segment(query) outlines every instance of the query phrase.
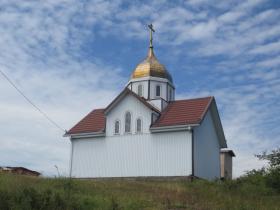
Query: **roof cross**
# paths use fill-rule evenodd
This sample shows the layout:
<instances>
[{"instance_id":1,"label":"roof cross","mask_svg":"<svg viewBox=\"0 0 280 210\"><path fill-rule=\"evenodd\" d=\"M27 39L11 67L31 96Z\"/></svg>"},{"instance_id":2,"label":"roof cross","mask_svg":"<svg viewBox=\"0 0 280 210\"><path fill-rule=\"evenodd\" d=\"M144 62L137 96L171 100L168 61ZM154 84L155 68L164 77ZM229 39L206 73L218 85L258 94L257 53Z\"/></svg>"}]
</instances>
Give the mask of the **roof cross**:
<instances>
[{"instance_id":1,"label":"roof cross","mask_svg":"<svg viewBox=\"0 0 280 210\"><path fill-rule=\"evenodd\" d=\"M150 30L150 48L153 48L153 32L155 32L155 31L152 24L149 24L148 27Z\"/></svg>"}]
</instances>

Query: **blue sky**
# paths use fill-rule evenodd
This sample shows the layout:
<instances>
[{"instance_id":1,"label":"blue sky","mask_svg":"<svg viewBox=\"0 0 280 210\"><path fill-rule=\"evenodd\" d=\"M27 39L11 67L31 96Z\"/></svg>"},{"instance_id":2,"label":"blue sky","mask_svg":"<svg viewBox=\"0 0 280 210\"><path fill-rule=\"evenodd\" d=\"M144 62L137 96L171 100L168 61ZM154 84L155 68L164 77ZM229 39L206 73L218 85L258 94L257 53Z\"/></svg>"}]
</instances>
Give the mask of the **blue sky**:
<instances>
[{"instance_id":1,"label":"blue sky","mask_svg":"<svg viewBox=\"0 0 280 210\"><path fill-rule=\"evenodd\" d=\"M64 128L68 129L92 109L105 106L122 90L135 66L146 56L148 45L148 33L146 25L152 22L156 30L154 37L155 52L160 61L165 65L172 75L176 88L176 98L189 98L212 95L216 98L229 147L233 149L237 155L234 161L234 175L239 176L246 170L262 167L263 163L258 161L253 155L274 148L280 144L279 114L280 108L280 24L280 5L278 1L258 0L240 1L236 0L220 1L193 0L187 1L117 1L111 2L95 0L76 1L72 0L52 0L38 1L0 0L0 67L22 90L30 98ZM0 165L19 165L43 172L46 176L56 174L56 164L64 175L68 173L70 147L68 140L62 137L61 131L55 128L30 106L9 84L4 78L0 76Z\"/></svg>"}]
</instances>

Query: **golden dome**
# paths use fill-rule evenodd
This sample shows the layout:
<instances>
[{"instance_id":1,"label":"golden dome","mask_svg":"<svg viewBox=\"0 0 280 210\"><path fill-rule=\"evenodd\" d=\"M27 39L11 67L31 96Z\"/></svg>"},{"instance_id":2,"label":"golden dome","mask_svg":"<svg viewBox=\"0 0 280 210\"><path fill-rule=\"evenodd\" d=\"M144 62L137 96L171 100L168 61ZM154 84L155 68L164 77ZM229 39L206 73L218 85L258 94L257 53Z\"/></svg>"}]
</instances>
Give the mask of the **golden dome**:
<instances>
[{"instance_id":1,"label":"golden dome","mask_svg":"<svg viewBox=\"0 0 280 210\"><path fill-rule=\"evenodd\" d=\"M148 76L164 78L168 79L172 84L172 78L171 76L165 67L160 63L159 62L154 54L152 45L149 49L148 55L144 61L137 65L131 76L132 79L145 77Z\"/></svg>"}]
</instances>

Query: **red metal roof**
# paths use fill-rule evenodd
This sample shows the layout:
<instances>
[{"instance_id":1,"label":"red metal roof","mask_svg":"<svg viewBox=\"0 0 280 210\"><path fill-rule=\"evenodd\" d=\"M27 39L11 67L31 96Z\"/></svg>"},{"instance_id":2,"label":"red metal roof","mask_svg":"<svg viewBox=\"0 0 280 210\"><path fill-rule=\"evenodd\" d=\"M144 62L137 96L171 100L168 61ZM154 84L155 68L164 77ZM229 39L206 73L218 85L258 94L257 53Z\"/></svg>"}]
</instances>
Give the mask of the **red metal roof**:
<instances>
[{"instance_id":1,"label":"red metal roof","mask_svg":"<svg viewBox=\"0 0 280 210\"><path fill-rule=\"evenodd\" d=\"M183 100L179 100L170 102L168 106L162 111L160 116L158 120L151 127L162 127L167 126L182 125L199 124L203 118L207 111L214 97L206 97L204 98L191 99ZM105 131L105 124L106 120L104 111L107 109L96 109L90 113L72 128L65 134L69 134L90 133L95 132L101 132ZM146 101L135 94L140 101L145 101L145 105L149 105Z\"/></svg>"},{"instance_id":2,"label":"red metal roof","mask_svg":"<svg viewBox=\"0 0 280 210\"><path fill-rule=\"evenodd\" d=\"M91 112L79 122L65 134L72 134L85 133L100 132L104 131L105 127L105 121L104 109L96 109Z\"/></svg>"},{"instance_id":3,"label":"red metal roof","mask_svg":"<svg viewBox=\"0 0 280 210\"><path fill-rule=\"evenodd\" d=\"M170 102L159 118L152 126L153 127L160 127L169 126L180 125L199 124L200 122L203 118L206 113L211 102L213 98L214 97L207 97L203 98L191 99L183 100L179 100Z\"/></svg>"}]
</instances>

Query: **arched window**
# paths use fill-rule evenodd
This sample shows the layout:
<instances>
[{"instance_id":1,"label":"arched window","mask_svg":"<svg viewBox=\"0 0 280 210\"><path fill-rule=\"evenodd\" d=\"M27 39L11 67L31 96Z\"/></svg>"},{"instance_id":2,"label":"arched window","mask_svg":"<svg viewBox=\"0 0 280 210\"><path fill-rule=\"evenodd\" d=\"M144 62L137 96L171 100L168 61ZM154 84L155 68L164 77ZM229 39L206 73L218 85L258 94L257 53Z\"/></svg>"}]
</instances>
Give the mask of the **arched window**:
<instances>
[{"instance_id":1,"label":"arched window","mask_svg":"<svg viewBox=\"0 0 280 210\"><path fill-rule=\"evenodd\" d=\"M161 89L160 85L156 85L156 95L157 97L161 96Z\"/></svg>"},{"instance_id":2,"label":"arched window","mask_svg":"<svg viewBox=\"0 0 280 210\"><path fill-rule=\"evenodd\" d=\"M138 133L142 132L142 121L139 117L136 121L136 132Z\"/></svg>"},{"instance_id":3,"label":"arched window","mask_svg":"<svg viewBox=\"0 0 280 210\"><path fill-rule=\"evenodd\" d=\"M143 95L143 87L140 83L138 86L138 95L142 97Z\"/></svg>"},{"instance_id":4,"label":"arched window","mask_svg":"<svg viewBox=\"0 0 280 210\"><path fill-rule=\"evenodd\" d=\"M130 133L131 131L131 113L130 112L126 112L125 117L125 133Z\"/></svg>"},{"instance_id":5,"label":"arched window","mask_svg":"<svg viewBox=\"0 0 280 210\"><path fill-rule=\"evenodd\" d=\"M114 132L116 134L120 134L120 121L118 120L115 121Z\"/></svg>"}]
</instances>

